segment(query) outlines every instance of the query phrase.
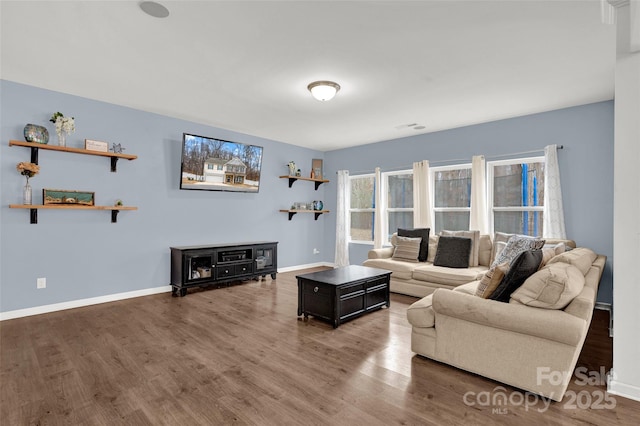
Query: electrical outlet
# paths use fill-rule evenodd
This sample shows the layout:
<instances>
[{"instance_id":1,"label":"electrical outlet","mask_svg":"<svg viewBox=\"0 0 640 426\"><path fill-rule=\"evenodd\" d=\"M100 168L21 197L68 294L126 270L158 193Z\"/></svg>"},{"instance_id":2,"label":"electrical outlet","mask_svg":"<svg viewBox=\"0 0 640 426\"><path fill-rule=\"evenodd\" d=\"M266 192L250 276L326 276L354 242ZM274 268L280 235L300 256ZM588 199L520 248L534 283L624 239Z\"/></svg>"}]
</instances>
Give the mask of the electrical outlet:
<instances>
[{"instance_id":1,"label":"electrical outlet","mask_svg":"<svg viewBox=\"0 0 640 426\"><path fill-rule=\"evenodd\" d=\"M320 251L316 248L313 249L313 254L316 255L320 253Z\"/></svg>"},{"instance_id":2,"label":"electrical outlet","mask_svg":"<svg viewBox=\"0 0 640 426\"><path fill-rule=\"evenodd\" d=\"M38 278L37 281L37 289L42 289L46 288L46 278Z\"/></svg>"}]
</instances>

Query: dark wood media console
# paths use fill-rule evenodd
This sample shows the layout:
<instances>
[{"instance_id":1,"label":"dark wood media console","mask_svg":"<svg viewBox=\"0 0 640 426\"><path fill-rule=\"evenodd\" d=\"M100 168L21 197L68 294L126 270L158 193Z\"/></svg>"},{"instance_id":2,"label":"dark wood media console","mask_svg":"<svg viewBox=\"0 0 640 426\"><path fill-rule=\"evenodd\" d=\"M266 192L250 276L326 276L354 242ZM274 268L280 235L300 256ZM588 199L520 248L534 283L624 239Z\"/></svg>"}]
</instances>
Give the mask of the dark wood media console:
<instances>
[{"instance_id":1,"label":"dark wood media console","mask_svg":"<svg viewBox=\"0 0 640 426\"><path fill-rule=\"evenodd\" d=\"M199 287L210 285L250 279L256 279L270 274L272 279L276 279L277 267L277 242L260 241L231 244L206 245L171 247L171 277L172 295L185 296L188 288Z\"/></svg>"}]
</instances>

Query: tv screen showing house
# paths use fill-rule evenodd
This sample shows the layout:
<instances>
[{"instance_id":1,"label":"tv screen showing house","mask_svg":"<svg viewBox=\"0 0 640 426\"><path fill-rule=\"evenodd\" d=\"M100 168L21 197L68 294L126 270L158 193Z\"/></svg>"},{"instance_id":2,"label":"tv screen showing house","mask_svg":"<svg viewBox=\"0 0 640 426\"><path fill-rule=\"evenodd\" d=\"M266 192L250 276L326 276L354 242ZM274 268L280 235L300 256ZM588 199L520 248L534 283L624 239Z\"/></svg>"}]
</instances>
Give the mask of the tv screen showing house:
<instances>
[{"instance_id":1,"label":"tv screen showing house","mask_svg":"<svg viewBox=\"0 0 640 426\"><path fill-rule=\"evenodd\" d=\"M244 192L258 192L259 188L262 154L262 147L201 136L184 133L183 138L181 164L180 189L189 190L198 190Z\"/></svg>"}]
</instances>

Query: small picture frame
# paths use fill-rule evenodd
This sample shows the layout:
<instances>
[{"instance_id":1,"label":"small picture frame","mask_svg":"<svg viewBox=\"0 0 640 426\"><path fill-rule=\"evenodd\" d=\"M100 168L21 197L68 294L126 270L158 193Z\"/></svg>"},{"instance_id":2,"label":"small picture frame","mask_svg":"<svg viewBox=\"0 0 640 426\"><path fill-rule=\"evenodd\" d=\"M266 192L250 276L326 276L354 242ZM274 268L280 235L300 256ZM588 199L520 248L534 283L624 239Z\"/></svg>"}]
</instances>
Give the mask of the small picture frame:
<instances>
[{"instance_id":1,"label":"small picture frame","mask_svg":"<svg viewBox=\"0 0 640 426\"><path fill-rule=\"evenodd\" d=\"M53 204L62 205L72 205L95 206L95 193L93 192L69 190L43 189L43 205L49 205Z\"/></svg>"},{"instance_id":2,"label":"small picture frame","mask_svg":"<svg viewBox=\"0 0 640 426\"><path fill-rule=\"evenodd\" d=\"M103 152L108 152L109 148L108 143L106 142L88 139L85 139L85 148L86 150Z\"/></svg>"},{"instance_id":3,"label":"small picture frame","mask_svg":"<svg viewBox=\"0 0 640 426\"><path fill-rule=\"evenodd\" d=\"M312 170L314 179L321 180L323 179L323 160L321 159L312 159Z\"/></svg>"}]
</instances>

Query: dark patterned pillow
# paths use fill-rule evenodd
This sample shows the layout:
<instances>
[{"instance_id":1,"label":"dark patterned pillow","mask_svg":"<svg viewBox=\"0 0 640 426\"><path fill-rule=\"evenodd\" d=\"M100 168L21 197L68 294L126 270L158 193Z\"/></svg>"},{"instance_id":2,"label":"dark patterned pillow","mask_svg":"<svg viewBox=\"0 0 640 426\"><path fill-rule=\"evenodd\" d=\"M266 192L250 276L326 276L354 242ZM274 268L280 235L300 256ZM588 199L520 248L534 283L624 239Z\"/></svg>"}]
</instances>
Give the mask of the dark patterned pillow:
<instances>
[{"instance_id":1,"label":"dark patterned pillow","mask_svg":"<svg viewBox=\"0 0 640 426\"><path fill-rule=\"evenodd\" d=\"M533 237L521 235L512 235L509 239L505 247L495 259L491 266L495 266L502 263L507 262L512 263L517 256L524 251L540 249L544 246L545 240Z\"/></svg>"},{"instance_id":2,"label":"dark patterned pillow","mask_svg":"<svg viewBox=\"0 0 640 426\"><path fill-rule=\"evenodd\" d=\"M521 252L513 261L508 271L494 292L490 295L489 299L509 303L510 295L514 292L532 275L537 271L542 260L542 250L529 250Z\"/></svg>"},{"instance_id":3,"label":"dark patterned pillow","mask_svg":"<svg viewBox=\"0 0 640 426\"><path fill-rule=\"evenodd\" d=\"M417 238L421 238L420 250L419 252L418 261L423 262L427 261L429 245L429 238L430 228L404 229L399 228L397 232L398 237L399 236Z\"/></svg>"},{"instance_id":4,"label":"dark patterned pillow","mask_svg":"<svg viewBox=\"0 0 640 426\"><path fill-rule=\"evenodd\" d=\"M455 268L467 268L469 265L469 257L472 246L472 241L470 238L442 236L439 237L435 258L433 264L436 266L441 266Z\"/></svg>"}]
</instances>

